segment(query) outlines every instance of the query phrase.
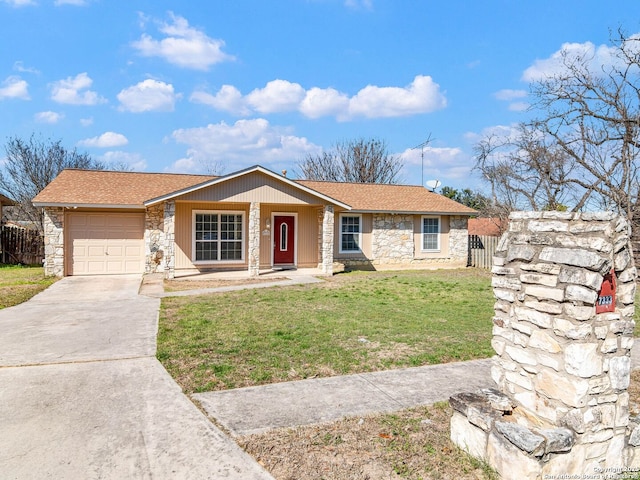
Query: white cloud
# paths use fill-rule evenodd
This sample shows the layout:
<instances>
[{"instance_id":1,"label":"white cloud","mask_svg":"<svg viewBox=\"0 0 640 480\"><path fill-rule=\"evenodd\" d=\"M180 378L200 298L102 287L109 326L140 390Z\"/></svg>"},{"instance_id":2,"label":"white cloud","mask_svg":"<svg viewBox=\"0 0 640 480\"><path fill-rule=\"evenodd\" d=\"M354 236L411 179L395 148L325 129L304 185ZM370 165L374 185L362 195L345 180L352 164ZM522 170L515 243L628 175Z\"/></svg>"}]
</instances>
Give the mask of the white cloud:
<instances>
[{"instance_id":1,"label":"white cloud","mask_svg":"<svg viewBox=\"0 0 640 480\"><path fill-rule=\"evenodd\" d=\"M530 104L526 102L514 102L509 105L508 109L511 111L522 112L527 110L530 106Z\"/></svg>"},{"instance_id":2,"label":"white cloud","mask_svg":"<svg viewBox=\"0 0 640 480\"><path fill-rule=\"evenodd\" d=\"M379 87L370 85L359 91L357 95L351 98L349 106L349 117L355 117L363 116L367 118L388 117L398 117L430 112L446 107L446 99L440 91L439 85L434 82L430 76L417 75L410 85L404 88L396 87Z\"/></svg>"},{"instance_id":3,"label":"white cloud","mask_svg":"<svg viewBox=\"0 0 640 480\"><path fill-rule=\"evenodd\" d=\"M88 4L88 0L55 0L54 3L55 6L67 5L80 6L84 6Z\"/></svg>"},{"instance_id":4,"label":"white cloud","mask_svg":"<svg viewBox=\"0 0 640 480\"><path fill-rule=\"evenodd\" d=\"M131 87L122 90L117 96L121 104L120 110L124 110L137 113L151 111L173 111L177 100L181 98L181 94L175 94L173 85L151 79L147 79Z\"/></svg>"},{"instance_id":5,"label":"white cloud","mask_svg":"<svg viewBox=\"0 0 640 480\"><path fill-rule=\"evenodd\" d=\"M317 118L332 115L341 120L349 120L357 117L380 118L407 116L431 112L446 107L446 99L431 77L418 75L408 87L381 87L369 85L352 97L333 88L323 89L315 86L306 91L300 84L278 79L268 82L264 88L254 90L244 97L236 87L225 85L214 95L200 91L194 92L189 99L193 102L205 104L217 109L240 115L248 115L252 111L263 113L298 111L309 118Z\"/></svg>"},{"instance_id":6,"label":"white cloud","mask_svg":"<svg viewBox=\"0 0 640 480\"><path fill-rule=\"evenodd\" d=\"M349 102L348 96L332 88L322 89L317 87L313 87L307 91L305 97L299 106L299 111L309 118L316 118L333 115L339 115L348 110Z\"/></svg>"},{"instance_id":7,"label":"white cloud","mask_svg":"<svg viewBox=\"0 0 640 480\"><path fill-rule=\"evenodd\" d=\"M123 135L118 133L112 132L106 132L99 136L79 141L77 145L85 147L102 148L109 148L121 146L128 144L128 139Z\"/></svg>"},{"instance_id":8,"label":"white cloud","mask_svg":"<svg viewBox=\"0 0 640 480\"><path fill-rule=\"evenodd\" d=\"M208 164L223 162L231 171L257 164L263 165L267 167L296 160L308 153L314 154L321 152L321 147L309 142L306 138L293 135L289 129L271 126L267 120L261 119L240 120L231 125L224 123L210 124L205 127L175 130L171 135L176 142L188 145L187 155L169 167L169 171L200 171Z\"/></svg>"},{"instance_id":9,"label":"white cloud","mask_svg":"<svg viewBox=\"0 0 640 480\"><path fill-rule=\"evenodd\" d=\"M180 67L201 70L207 70L213 65L226 61L232 61L234 57L223 52L224 41L210 38L202 31L196 28L190 27L187 20L170 12L171 23L162 23L159 28L160 32L166 35L162 40L153 39L149 34L143 34L139 40L132 43L132 47L136 49L141 55L148 57L159 57L170 63Z\"/></svg>"},{"instance_id":10,"label":"white cloud","mask_svg":"<svg viewBox=\"0 0 640 480\"><path fill-rule=\"evenodd\" d=\"M34 117L37 122L44 123L53 124L57 123L64 118L64 115L56 112L50 111L42 111L44 112L39 112L34 115Z\"/></svg>"},{"instance_id":11,"label":"white cloud","mask_svg":"<svg viewBox=\"0 0 640 480\"><path fill-rule=\"evenodd\" d=\"M265 87L261 89L256 89L247 95L246 100L255 110L261 113L286 112L296 110L305 96L305 89L299 84L277 79L267 83Z\"/></svg>"},{"instance_id":12,"label":"white cloud","mask_svg":"<svg viewBox=\"0 0 640 480\"><path fill-rule=\"evenodd\" d=\"M499 100L511 102L508 107L509 110L518 112L525 111L529 108L529 103L523 101L519 101L513 102L513 100L517 100L528 97L528 92L524 90L504 89L494 93L494 97Z\"/></svg>"},{"instance_id":13,"label":"white cloud","mask_svg":"<svg viewBox=\"0 0 640 480\"><path fill-rule=\"evenodd\" d=\"M373 9L373 0L345 0L345 6L352 9L364 9L369 10Z\"/></svg>"},{"instance_id":14,"label":"white cloud","mask_svg":"<svg viewBox=\"0 0 640 480\"><path fill-rule=\"evenodd\" d=\"M147 161L139 154L120 151L108 151L97 159L113 166L124 166L134 171L144 171L147 167Z\"/></svg>"},{"instance_id":15,"label":"white cloud","mask_svg":"<svg viewBox=\"0 0 640 480\"><path fill-rule=\"evenodd\" d=\"M28 91L28 83L24 80L17 76L8 76L0 85L0 100L7 98L15 98L25 100L29 100L30 98Z\"/></svg>"},{"instance_id":16,"label":"white cloud","mask_svg":"<svg viewBox=\"0 0 640 480\"><path fill-rule=\"evenodd\" d=\"M190 97L191 102L203 104L207 105L217 110L226 111L238 115L249 115L251 111L247 106L242 94L236 87L229 85L223 85L215 95L201 91L194 92Z\"/></svg>"},{"instance_id":17,"label":"white cloud","mask_svg":"<svg viewBox=\"0 0 640 480\"><path fill-rule=\"evenodd\" d=\"M28 6L38 4L33 0L1 0L5 3L9 4L10 6L17 7Z\"/></svg>"},{"instance_id":18,"label":"white cloud","mask_svg":"<svg viewBox=\"0 0 640 480\"><path fill-rule=\"evenodd\" d=\"M82 72L75 77L69 77L66 79L53 82L50 86L52 94L51 99L58 103L77 105L84 105L88 106L106 103L106 99L100 96L94 91L89 90L93 82L86 72Z\"/></svg>"},{"instance_id":19,"label":"white cloud","mask_svg":"<svg viewBox=\"0 0 640 480\"><path fill-rule=\"evenodd\" d=\"M593 74L598 74L604 71L609 67L622 65L622 60L616 56L617 48L612 46L604 45L597 46L591 42L585 42L583 43L564 43L559 50L555 52L549 57L545 59L537 60L523 72L522 79L527 82L533 82L542 80L566 72L566 64L570 64L573 62L584 63ZM626 45L630 52L637 52L639 45L640 34L634 34L628 38L627 42L633 42Z\"/></svg>"},{"instance_id":20,"label":"white cloud","mask_svg":"<svg viewBox=\"0 0 640 480\"><path fill-rule=\"evenodd\" d=\"M80 119L80 124L84 127L86 127L91 125L94 123L94 119L91 117L87 118L84 118Z\"/></svg>"},{"instance_id":21,"label":"white cloud","mask_svg":"<svg viewBox=\"0 0 640 480\"><path fill-rule=\"evenodd\" d=\"M473 163L472 159L460 148L456 147L434 147L426 146L423 151L414 148L405 150L400 155L405 164L405 176L411 166L424 166L424 180L437 179L444 183L448 180L470 177ZM422 174L420 178L413 178L407 179L412 183L420 183L422 179Z\"/></svg>"},{"instance_id":22,"label":"white cloud","mask_svg":"<svg viewBox=\"0 0 640 480\"><path fill-rule=\"evenodd\" d=\"M496 99L501 100L510 101L516 99L524 98L528 95L527 91L523 90L504 89L495 93L494 96Z\"/></svg>"},{"instance_id":23,"label":"white cloud","mask_svg":"<svg viewBox=\"0 0 640 480\"><path fill-rule=\"evenodd\" d=\"M468 132L464 134L464 138L470 143L474 144L483 139L490 137L494 137L511 141L516 139L519 133L518 126L514 124L510 125L495 125L484 128L480 133L474 132Z\"/></svg>"},{"instance_id":24,"label":"white cloud","mask_svg":"<svg viewBox=\"0 0 640 480\"><path fill-rule=\"evenodd\" d=\"M22 61L16 61L15 63L14 61L13 69L19 72L24 73L40 74L40 71L34 68L32 68L24 67L24 65Z\"/></svg>"}]
</instances>

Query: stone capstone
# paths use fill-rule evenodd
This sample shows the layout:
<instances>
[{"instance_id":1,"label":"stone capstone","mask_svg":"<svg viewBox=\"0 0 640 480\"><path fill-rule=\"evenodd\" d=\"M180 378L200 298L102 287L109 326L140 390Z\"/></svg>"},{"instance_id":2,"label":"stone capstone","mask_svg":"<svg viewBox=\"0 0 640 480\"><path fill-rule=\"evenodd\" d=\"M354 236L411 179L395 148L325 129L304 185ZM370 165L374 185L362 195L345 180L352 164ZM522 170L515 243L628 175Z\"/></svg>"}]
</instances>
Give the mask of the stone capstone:
<instances>
[{"instance_id":1,"label":"stone capstone","mask_svg":"<svg viewBox=\"0 0 640 480\"><path fill-rule=\"evenodd\" d=\"M536 457L541 457L545 452L545 438L542 436L535 433L525 426L510 422L496 422L495 426L496 430L506 438L514 445L520 449Z\"/></svg>"}]
</instances>

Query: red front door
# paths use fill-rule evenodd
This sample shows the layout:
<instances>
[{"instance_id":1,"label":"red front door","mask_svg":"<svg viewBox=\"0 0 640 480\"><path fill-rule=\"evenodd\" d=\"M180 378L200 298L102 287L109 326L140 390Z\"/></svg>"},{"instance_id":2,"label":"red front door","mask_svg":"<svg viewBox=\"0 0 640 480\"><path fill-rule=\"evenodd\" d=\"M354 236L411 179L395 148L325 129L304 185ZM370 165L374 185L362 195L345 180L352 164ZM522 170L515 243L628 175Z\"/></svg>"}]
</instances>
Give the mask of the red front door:
<instances>
[{"instance_id":1,"label":"red front door","mask_svg":"<svg viewBox=\"0 0 640 480\"><path fill-rule=\"evenodd\" d=\"M275 216L274 219L273 240L274 246L274 265L294 265L295 262L294 253L295 216Z\"/></svg>"}]
</instances>

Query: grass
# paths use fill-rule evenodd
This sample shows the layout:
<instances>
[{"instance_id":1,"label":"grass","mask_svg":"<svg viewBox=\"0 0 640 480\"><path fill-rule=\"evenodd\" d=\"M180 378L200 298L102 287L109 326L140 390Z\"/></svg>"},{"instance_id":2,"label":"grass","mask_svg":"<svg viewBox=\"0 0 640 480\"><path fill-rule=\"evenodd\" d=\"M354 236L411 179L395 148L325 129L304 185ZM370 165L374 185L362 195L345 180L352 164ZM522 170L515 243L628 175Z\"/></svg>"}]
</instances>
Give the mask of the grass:
<instances>
[{"instance_id":1,"label":"grass","mask_svg":"<svg viewBox=\"0 0 640 480\"><path fill-rule=\"evenodd\" d=\"M52 277L45 277L43 267L11 266L0 265L0 309L10 307L24 302L54 283L56 279Z\"/></svg>"},{"instance_id":2,"label":"grass","mask_svg":"<svg viewBox=\"0 0 640 480\"><path fill-rule=\"evenodd\" d=\"M297 379L416 366L487 357L493 354L490 344L493 301L489 274L476 270L391 272L356 272L334 276L327 282L308 286L251 290L194 297L163 299L158 339L158 358L187 393L225 389Z\"/></svg>"}]
</instances>

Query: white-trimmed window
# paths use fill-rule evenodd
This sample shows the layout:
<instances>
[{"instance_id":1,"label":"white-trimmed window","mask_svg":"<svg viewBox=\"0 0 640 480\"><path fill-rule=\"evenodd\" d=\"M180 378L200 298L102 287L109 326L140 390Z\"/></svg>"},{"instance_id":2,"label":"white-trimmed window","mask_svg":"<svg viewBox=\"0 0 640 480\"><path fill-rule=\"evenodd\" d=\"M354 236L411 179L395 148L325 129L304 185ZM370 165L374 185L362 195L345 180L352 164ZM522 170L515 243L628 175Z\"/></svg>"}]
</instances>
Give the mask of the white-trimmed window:
<instances>
[{"instance_id":1,"label":"white-trimmed window","mask_svg":"<svg viewBox=\"0 0 640 480\"><path fill-rule=\"evenodd\" d=\"M339 253L361 252L362 236L362 219L361 215L340 214L340 244Z\"/></svg>"},{"instance_id":2,"label":"white-trimmed window","mask_svg":"<svg viewBox=\"0 0 640 480\"><path fill-rule=\"evenodd\" d=\"M440 251L440 217L426 216L422 216L422 251Z\"/></svg>"},{"instance_id":3,"label":"white-trimmed window","mask_svg":"<svg viewBox=\"0 0 640 480\"><path fill-rule=\"evenodd\" d=\"M226 211L193 211L193 261L197 263L226 262L244 261L244 238L243 234L244 212Z\"/></svg>"}]
</instances>

